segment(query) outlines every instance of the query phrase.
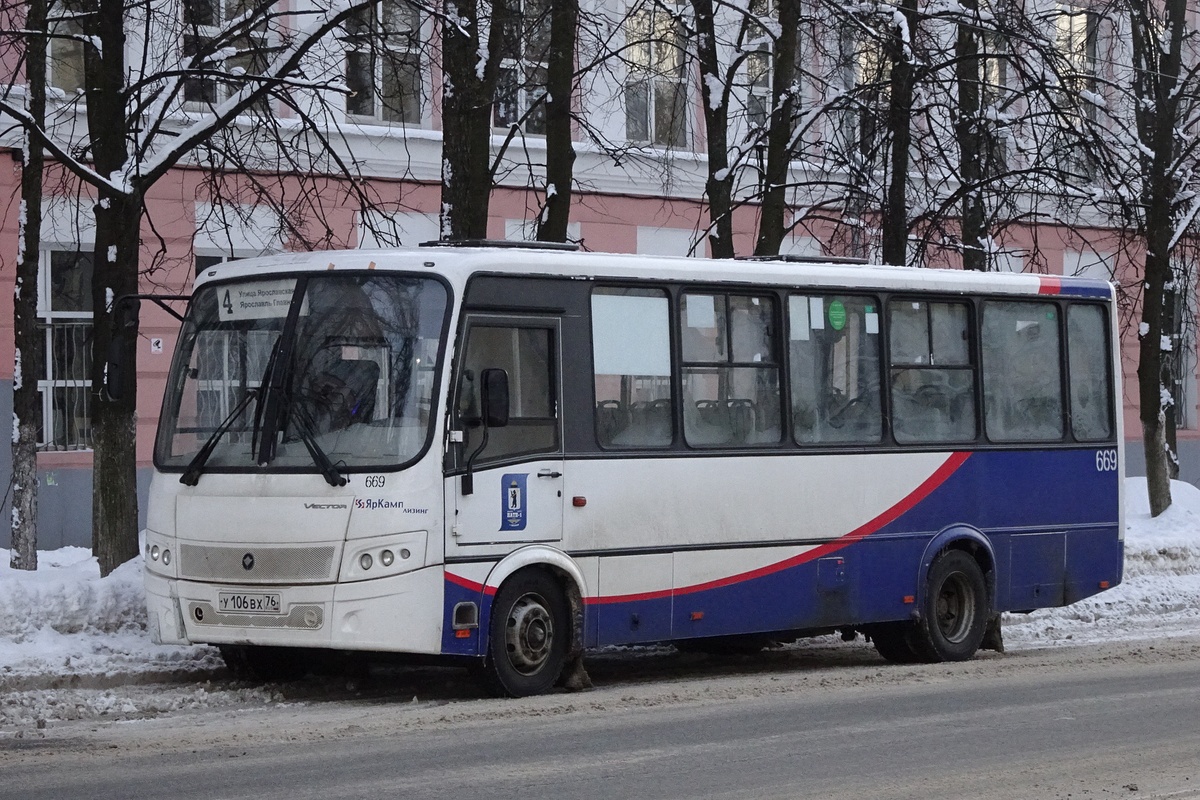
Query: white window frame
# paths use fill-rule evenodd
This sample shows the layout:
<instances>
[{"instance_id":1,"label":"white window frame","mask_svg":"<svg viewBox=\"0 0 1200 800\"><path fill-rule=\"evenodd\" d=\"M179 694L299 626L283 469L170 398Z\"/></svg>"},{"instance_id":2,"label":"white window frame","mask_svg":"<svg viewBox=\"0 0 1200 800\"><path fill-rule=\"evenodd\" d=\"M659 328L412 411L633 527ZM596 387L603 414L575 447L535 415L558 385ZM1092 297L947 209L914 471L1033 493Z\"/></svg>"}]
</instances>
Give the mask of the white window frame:
<instances>
[{"instance_id":1,"label":"white window frame","mask_svg":"<svg viewBox=\"0 0 1200 800\"><path fill-rule=\"evenodd\" d=\"M248 4L249 0L199 0L208 3L214 14L211 23L199 24L188 19L188 0L183 0L180 7L183 31L183 37L180 43L181 64L189 64L192 57L189 53L188 41L208 42L222 35L229 23L245 12L238 7ZM181 87L185 109L202 110L228 99L235 90L230 84L216 77L186 79ZM261 48L266 47L267 37L266 31L255 31L252 37L256 50L251 52L240 52L219 62L213 61L208 64L215 70L231 70L241 66L244 70L255 58L262 58ZM195 87L203 87L205 96L195 97ZM266 68L264 62L259 68Z\"/></svg>"},{"instance_id":2,"label":"white window frame","mask_svg":"<svg viewBox=\"0 0 1200 800\"><path fill-rule=\"evenodd\" d=\"M691 132L690 118L692 106L685 34L680 24L674 21L684 12L677 6L670 12L654 2L645 2L630 10L625 25L629 66L624 85L624 105L626 117L626 137L630 142L672 149L688 149ZM636 131L630 126L634 119L630 96L640 88L645 94L645 117ZM665 132L656 124L658 104L663 101L678 103L671 118L672 123ZM677 43L668 46L662 40L672 35ZM669 92L673 97L663 97Z\"/></svg>"},{"instance_id":3,"label":"white window frame","mask_svg":"<svg viewBox=\"0 0 1200 800\"><path fill-rule=\"evenodd\" d=\"M42 407L42 435L37 448L46 451L78 451L92 449L90 398L92 390L90 371L92 312L53 309L52 261L54 253L63 253L92 258L90 246L74 248L50 246L39 253L38 300L38 326L44 333L43 341L45 364L43 374L37 377ZM85 378L56 377L55 339L67 336L70 341L66 346L73 349L84 358ZM54 404L56 390L63 390L68 405L83 409L69 420L67 410L63 410L61 420L56 414ZM89 281L81 289L90 295L92 288Z\"/></svg>"},{"instance_id":4,"label":"white window frame","mask_svg":"<svg viewBox=\"0 0 1200 800\"><path fill-rule=\"evenodd\" d=\"M350 67L355 56L363 56L369 60L370 85L363 89L369 96L362 105L354 105L356 93L346 96L346 114L349 119L392 125L420 126L424 119L422 61L420 42L422 35L422 22L418 7L404 0L379 0L371 5L371 16L364 32L360 18L357 31L351 27L353 20L348 20L344 27L343 42L345 49L345 77L348 88L355 86ZM407 94L398 94L402 101L398 108L385 101L383 89L391 78L395 87L405 84L402 67L412 65L413 74L407 77L415 91L411 92L412 108L406 104ZM371 102L369 110L364 106L367 99Z\"/></svg>"}]
</instances>

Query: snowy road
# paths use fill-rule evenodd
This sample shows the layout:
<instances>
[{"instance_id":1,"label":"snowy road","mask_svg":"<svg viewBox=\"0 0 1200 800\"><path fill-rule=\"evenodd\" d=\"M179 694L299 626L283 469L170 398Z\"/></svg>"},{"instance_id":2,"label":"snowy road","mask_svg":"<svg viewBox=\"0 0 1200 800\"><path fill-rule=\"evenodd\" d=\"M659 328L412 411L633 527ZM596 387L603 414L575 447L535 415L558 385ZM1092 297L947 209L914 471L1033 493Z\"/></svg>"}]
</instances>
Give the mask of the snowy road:
<instances>
[{"instance_id":1,"label":"snowy road","mask_svg":"<svg viewBox=\"0 0 1200 800\"><path fill-rule=\"evenodd\" d=\"M68 796L156 800L168 789L172 798L454 798L688 798L699 797L958 800L962 798L1200 798L1200 637L991 654L964 664L901 666L884 664L866 648L814 647L807 653L777 651L763 659L685 659L665 654L601 658L594 692L522 699L461 701L465 680L427 686L428 675L390 676L389 687L361 695L179 713L134 722L57 724L40 731L44 736L0 743L0 796L36 800ZM416 684L435 698L404 702Z\"/></svg>"},{"instance_id":2,"label":"snowy road","mask_svg":"<svg viewBox=\"0 0 1200 800\"><path fill-rule=\"evenodd\" d=\"M7 568L7 554L0 550L0 755L10 743L86 733L96 726L212 712L243 713L330 699L361 702L374 696L387 702L450 703L454 707L494 708L461 672L428 669L377 673L369 683L347 689L344 680L314 679L289 687L251 685L229 681L213 648L156 647L147 639L139 563L132 561L104 580L97 578L95 562L85 550L68 549L41 554L42 569L35 573L18 573ZM1137 503L1145 492L1132 481L1128 491L1126 575L1121 586L1067 608L1005 618L1005 639L1010 651L1002 656L987 654L960 669L996 676L1051 651L1084 663L1128 653L1162 653L1168 639L1186 644L1200 635L1200 489L1177 483L1173 508L1153 521ZM661 697L693 698L709 678L773 683L815 679L864 685L908 675L939 668L888 667L862 642L846 644L825 636L747 659L707 660L654 648L590 657L588 667L600 688L619 692L644 686ZM589 704L597 694L562 696L556 702ZM510 714L513 705L499 705L492 714Z\"/></svg>"}]
</instances>

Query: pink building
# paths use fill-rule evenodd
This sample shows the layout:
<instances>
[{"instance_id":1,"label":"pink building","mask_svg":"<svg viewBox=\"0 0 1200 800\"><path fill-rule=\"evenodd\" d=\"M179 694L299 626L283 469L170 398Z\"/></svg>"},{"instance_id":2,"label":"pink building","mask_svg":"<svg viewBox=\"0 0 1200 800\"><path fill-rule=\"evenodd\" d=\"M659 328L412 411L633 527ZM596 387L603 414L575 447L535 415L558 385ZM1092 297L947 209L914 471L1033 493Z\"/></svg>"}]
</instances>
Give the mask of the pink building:
<instances>
[{"instance_id":1,"label":"pink building","mask_svg":"<svg viewBox=\"0 0 1200 800\"><path fill-rule=\"evenodd\" d=\"M707 168L698 85L681 60L677 70L648 79L652 65L667 63L648 48L633 48L622 68L589 84L579 101L597 133L614 142L630 142L631 150L620 160L578 135L575 191L569 236L588 250L704 256L707 213L703 201ZM321 204L298 209L299 223L323 232L322 247L411 245L438 238L441 170L437 62L415 50L409 59L385 63L361 59L353 48L332 54L352 91L334 119L384 210L363 211L345 187L331 180L321 190ZM45 203L39 288L40 316L45 325L47 371L38 377L43 396L39 545L44 548L90 542L91 445L88 372L92 233L88 203L53 195ZM214 205L199 171L178 167L157 183L147 198L149 217L143 231L144 292L186 293L196 272L219 260L248 257L295 247L297 241L281 235L276 213L265 207ZM1103 230L1046 226L1011 234L993 260L993 268L1103 277L1136 273L1129 263L1119 263L1115 241ZM163 311L143 303L139 348L138 449L140 486L147 486L163 382L175 343L177 322ZM540 199L524 187L537 185L546 150L534 116L516 146L521 158L493 193L487 236L496 239L529 239ZM1182 478L1200 483L1200 432L1197 428L1196 340L1188 334L1177 343L1183 377L1176 390ZM12 139L6 141L13 168L0 171L0 196L8 201L0 233L0 293L11 298L18 242L19 163ZM53 54L49 81L58 91L56 113L83 117L72 94L82 79L76 52L65 38ZM0 304L0 417L11 410L14 353L11 303ZM1126 432L1131 439L1129 473L1140 472L1140 430L1135 409L1136 340L1126 335ZM819 224L785 240L783 251L814 256L845 255ZM516 87L495 107L496 146L538 95ZM740 254L752 251L756 222L753 206L735 217L735 244ZM220 101L222 84L198 79L184 86L184 104ZM762 112L763 84L750 79L737 95L747 120ZM403 17L404 0L381 0L373 13ZM0 483L12 473L9 444L0 445ZM525 69L529 51L509 53L505 68ZM631 27L659 24L632 12L616 22ZM412 18L412 36L433 35L433 23ZM380 87L409 87L413 91L389 103ZM1134 307L1123 308L1125 330L1137 327ZM687 102L664 94L664 88L684 87ZM1063 18L1084 20L1083 33L1093 30L1078 8ZM671 105L670 125L663 125L664 101ZM218 4L204 4L205 12L219 17ZM217 32L222 20L213 18L205 26ZM9 543L6 529L0 533L0 547ZM806 97L815 98L819 89L809 86ZM615 4L596 0L599 9Z\"/></svg>"}]
</instances>

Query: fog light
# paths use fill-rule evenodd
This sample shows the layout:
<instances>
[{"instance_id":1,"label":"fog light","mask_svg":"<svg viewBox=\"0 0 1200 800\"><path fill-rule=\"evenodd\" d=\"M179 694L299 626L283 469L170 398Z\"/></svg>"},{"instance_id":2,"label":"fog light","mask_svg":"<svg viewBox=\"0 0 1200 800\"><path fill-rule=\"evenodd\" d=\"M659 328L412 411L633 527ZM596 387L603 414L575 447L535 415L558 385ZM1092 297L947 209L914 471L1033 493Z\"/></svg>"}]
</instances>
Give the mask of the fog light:
<instances>
[{"instance_id":1,"label":"fog light","mask_svg":"<svg viewBox=\"0 0 1200 800\"><path fill-rule=\"evenodd\" d=\"M152 560L157 561L159 558L159 547L155 544L150 551L150 555Z\"/></svg>"},{"instance_id":2,"label":"fog light","mask_svg":"<svg viewBox=\"0 0 1200 800\"><path fill-rule=\"evenodd\" d=\"M409 558L411 554L408 549L400 549L400 555L401 559L405 559L405 560Z\"/></svg>"},{"instance_id":3,"label":"fog light","mask_svg":"<svg viewBox=\"0 0 1200 800\"><path fill-rule=\"evenodd\" d=\"M364 571L368 570L372 567L373 561L372 557L369 553L365 553L360 556L360 566Z\"/></svg>"},{"instance_id":4,"label":"fog light","mask_svg":"<svg viewBox=\"0 0 1200 800\"><path fill-rule=\"evenodd\" d=\"M381 564L385 567L390 567L394 561L394 555L392 551L386 549L381 552L380 557Z\"/></svg>"},{"instance_id":5,"label":"fog light","mask_svg":"<svg viewBox=\"0 0 1200 800\"><path fill-rule=\"evenodd\" d=\"M169 549L164 549L162 553L162 563L165 565L169 565L171 561L171 555Z\"/></svg>"}]
</instances>

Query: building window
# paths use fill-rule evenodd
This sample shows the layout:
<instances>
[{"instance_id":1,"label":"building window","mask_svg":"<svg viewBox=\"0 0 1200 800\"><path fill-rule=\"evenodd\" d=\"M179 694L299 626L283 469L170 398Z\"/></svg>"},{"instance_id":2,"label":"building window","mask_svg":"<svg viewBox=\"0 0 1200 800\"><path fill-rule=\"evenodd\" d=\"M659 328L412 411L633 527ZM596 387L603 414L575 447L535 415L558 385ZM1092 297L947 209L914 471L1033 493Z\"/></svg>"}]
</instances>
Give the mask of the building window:
<instances>
[{"instance_id":1,"label":"building window","mask_svg":"<svg viewBox=\"0 0 1200 800\"><path fill-rule=\"evenodd\" d=\"M777 24L778 3L774 0L751 0L751 18L748 22L748 40L755 42L754 48L745 58L746 89L747 93L746 106L747 117L752 130L763 130L768 126L773 105L774 63L774 50L768 26ZM793 76L790 92L792 99L792 129L794 133L800 118L798 114L803 92L803 65L801 37L797 32Z\"/></svg>"},{"instance_id":2,"label":"building window","mask_svg":"<svg viewBox=\"0 0 1200 800\"><path fill-rule=\"evenodd\" d=\"M860 160L869 161L876 155L884 127L884 119L889 105L891 63L878 40L863 34L859 27L844 24L840 38L841 60L844 86L849 96L849 109L842 115L840 140L847 153L857 153Z\"/></svg>"},{"instance_id":3,"label":"building window","mask_svg":"<svg viewBox=\"0 0 1200 800\"><path fill-rule=\"evenodd\" d=\"M346 100L346 114L371 120L407 124L420 124L422 84L419 49L420 18L418 8L403 0L382 0L356 10L345 23L346 67L346 80L349 93Z\"/></svg>"},{"instance_id":4,"label":"building window","mask_svg":"<svg viewBox=\"0 0 1200 800\"><path fill-rule=\"evenodd\" d=\"M185 102L197 106L209 106L227 99L245 83L245 76L262 75L267 65L267 41L261 25L256 25L254 34L234 36L224 25L257 8L250 0L183 0L184 37L183 48L185 67L209 74L185 78L183 88Z\"/></svg>"},{"instance_id":5,"label":"building window","mask_svg":"<svg viewBox=\"0 0 1200 800\"><path fill-rule=\"evenodd\" d=\"M982 34L979 48L981 89L980 94L981 117L984 123L981 127L983 139L984 175L997 176L1008 170L1008 140L1011 134L1004 119L1006 110L1014 98L1014 93L1009 87L1008 64L1010 56L1008 38L994 31L989 31ZM981 12L992 12L985 3L981 3Z\"/></svg>"},{"instance_id":6,"label":"building window","mask_svg":"<svg viewBox=\"0 0 1200 800\"><path fill-rule=\"evenodd\" d=\"M547 78L551 4L546 0L518 0L512 6L512 13L502 31L503 52L493 116L493 126L507 128L518 123L527 134L545 135L545 99Z\"/></svg>"},{"instance_id":7,"label":"building window","mask_svg":"<svg viewBox=\"0 0 1200 800\"><path fill-rule=\"evenodd\" d=\"M45 372L38 384L42 400L43 415L38 445L44 450L78 450L92 448L90 413L91 394L92 296L93 255L89 252L56 250L42 253L39 295L39 326L44 334Z\"/></svg>"},{"instance_id":8,"label":"building window","mask_svg":"<svg viewBox=\"0 0 1200 800\"><path fill-rule=\"evenodd\" d=\"M1101 16L1087 9L1060 5L1055 20L1057 44L1063 63L1062 88L1059 95L1066 130L1056 143L1058 154L1057 159L1062 169L1090 178L1095 174L1095 164L1087 151L1079 145L1079 137L1083 135L1088 124L1097 121L1097 106L1091 99L1098 90L1098 44Z\"/></svg>"},{"instance_id":9,"label":"building window","mask_svg":"<svg viewBox=\"0 0 1200 800\"><path fill-rule=\"evenodd\" d=\"M685 33L677 12L670 12L656 5L647 4L632 12L626 22L628 65L629 70L625 85L626 134L629 141L671 147L686 147L687 129L687 89L685 81Z\"/></svg>"},{"instance_id":10,"label":"building window","mask_svg":"<svg viewBox=\"0 0 1200 800\"><path fill-rule=\"evenodd\" d=\"M47 81L50 87L59 91L68 98L81 94L84 89L83 25L80 20L84 13L81 0L69 0L54 5L50 10L49 27L51 34L48 45L48 58Z\"/></svg>"}]
</instances>

